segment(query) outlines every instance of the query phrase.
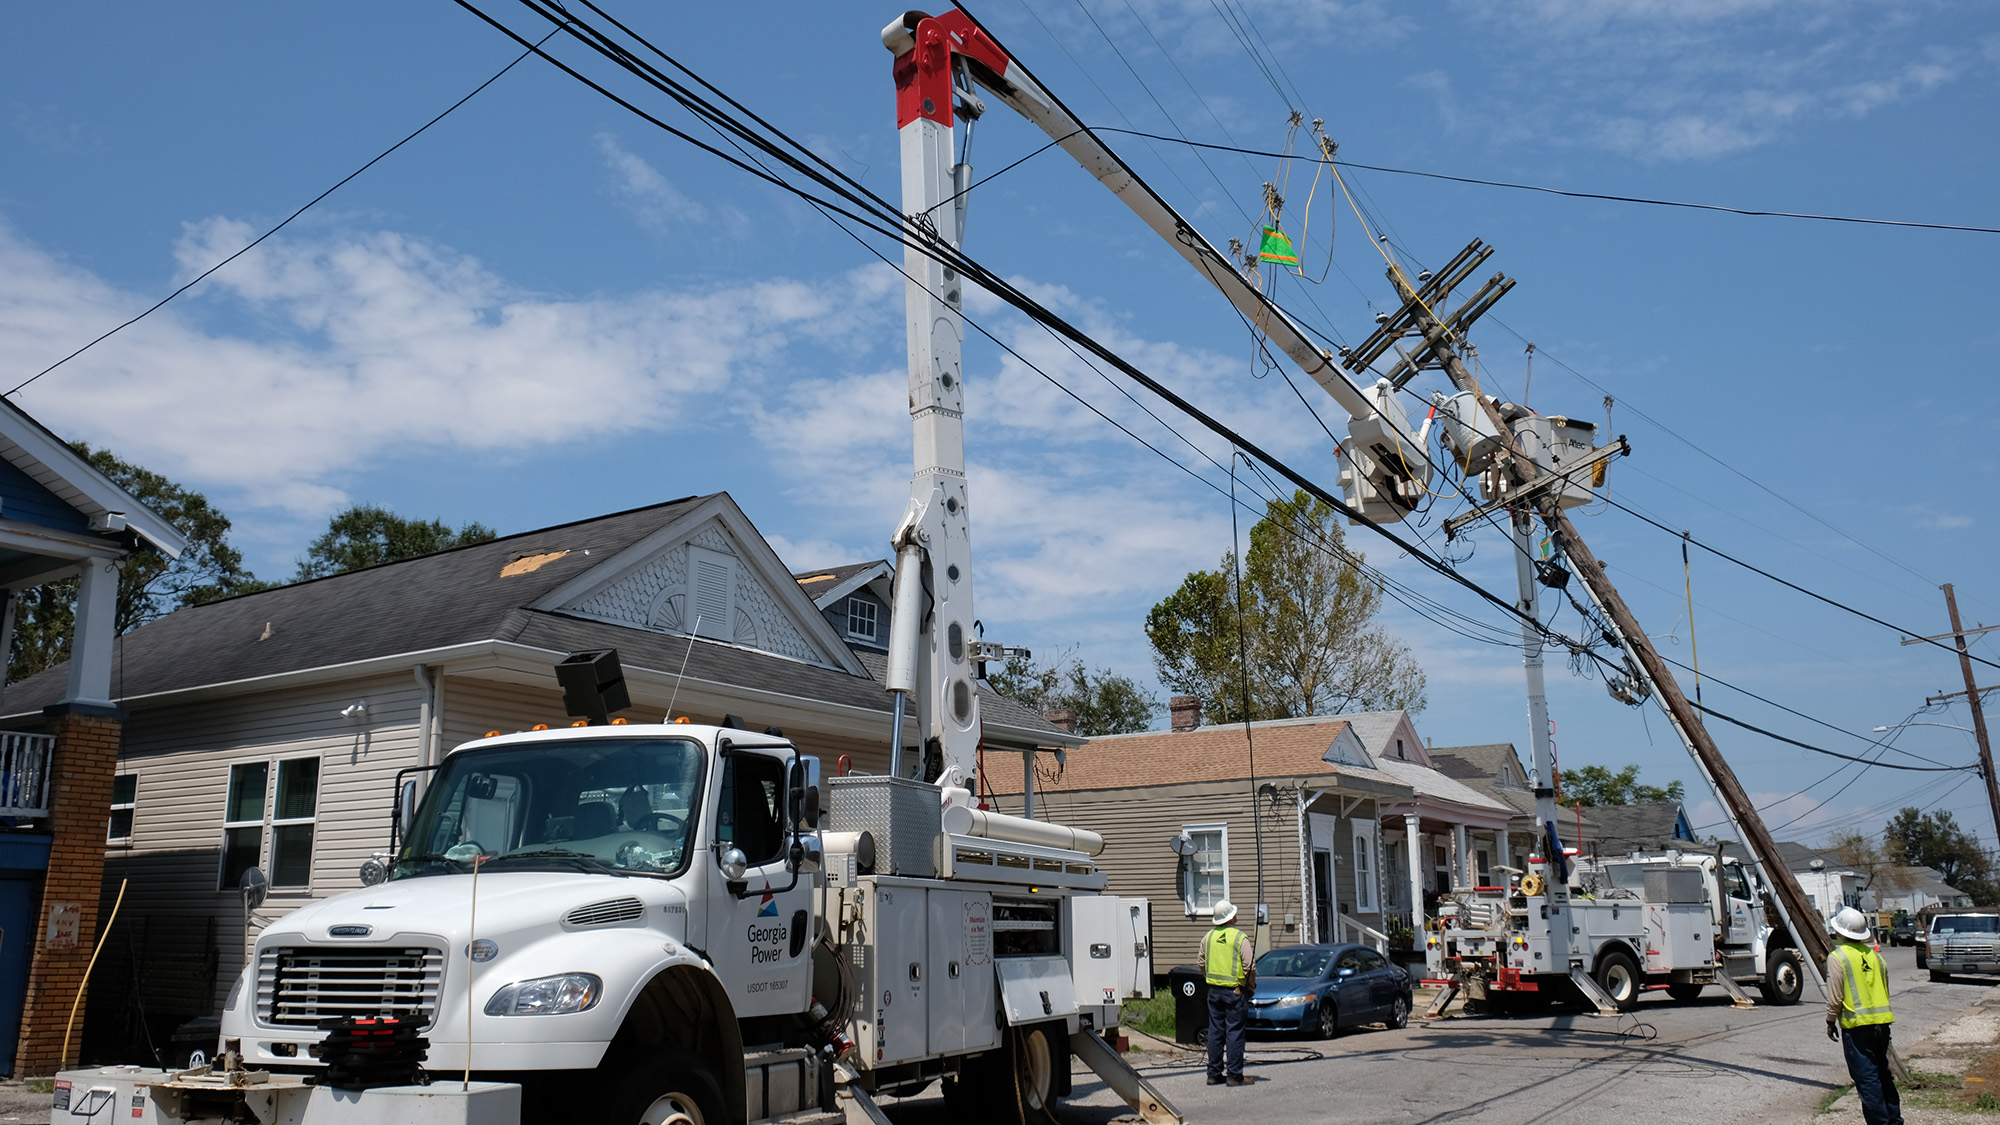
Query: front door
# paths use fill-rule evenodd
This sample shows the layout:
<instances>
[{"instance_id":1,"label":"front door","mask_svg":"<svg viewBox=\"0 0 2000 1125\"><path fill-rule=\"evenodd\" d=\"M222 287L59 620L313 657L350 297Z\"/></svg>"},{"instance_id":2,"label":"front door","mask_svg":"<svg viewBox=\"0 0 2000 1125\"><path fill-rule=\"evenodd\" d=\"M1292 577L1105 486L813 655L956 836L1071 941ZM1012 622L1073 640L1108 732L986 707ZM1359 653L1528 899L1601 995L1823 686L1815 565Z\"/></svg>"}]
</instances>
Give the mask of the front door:
<instances>
[{"instance_id":1,"label":"front door","mask_svg":"<svg viewBox=\"0 0 2000 1125\"><path fill-rule=\"evenodd\" d=\"M13 1075L16 1045L34 941L38 908L35 879L6 878L0 880L0 1074Z\"/></svg>"},{"instance_id":2,"label":"front door","mask_svg":"<svg viewBox=\"0 0 2000 1125\"><path fill-rule=\"evenodd\" d=\"M716 846L701 861L708 867L709 937L707 949L739 1017L800 1012L809 1006L812 937L814 933L812 879L795 872L790 862L794 789L803 789L804 770L791 750L734 750L724 754L714 804ZM742 852L748 867L739 887L731 889L720 865L720 854L732 847Z\"/></svg>"},{"instance_id":3,"label":"front door","mask_svg":"<svg viewBox=\"0 0 2000 1125\"><path fill-rule=\"evenodd\" d=\"M1317 928L1314 932L1320 941L1336 940L1337 936L1334 925L1334 900L1331 853L1324 850L1315 850L1312 854L1312 868Z\"/></svg>"},{"instance_id":4,"label":"front door","mask_svg":"<svg viewBox=\"0 0 2000 1125\"><path fill-rule=\"evenodd\" d=\"M1721 882L1726 913L1723 923L1725 945L1745 949L1755 940L1754 894L1742 867L1737 864L1726 864L1723 868Z\"/></svg>"}]
</instances>

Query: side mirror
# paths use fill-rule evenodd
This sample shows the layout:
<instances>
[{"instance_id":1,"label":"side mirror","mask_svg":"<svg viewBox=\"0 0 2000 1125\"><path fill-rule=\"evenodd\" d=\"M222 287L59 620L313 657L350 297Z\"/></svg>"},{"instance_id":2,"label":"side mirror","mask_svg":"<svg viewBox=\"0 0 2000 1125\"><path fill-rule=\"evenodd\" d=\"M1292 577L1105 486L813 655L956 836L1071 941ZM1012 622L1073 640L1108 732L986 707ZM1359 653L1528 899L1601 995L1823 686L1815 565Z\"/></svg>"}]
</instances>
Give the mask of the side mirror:
<instances>
[{"instance_id":1,"label":"side mirror","mask_svg":"<svg viewBox=\"0 0 2000 1125\"><path fill-rule=\"evenodd\" d=\"M268 879L260 868L254 866L245 870L239 880L239 888L245 911L254 911L267 899L269 888Z\"/></svg>"},{"instance_id":2,"label":"side mirror","mask_svg":"<svg viewBox=\"0 0 2000 1125\"><path fill-rule=\"evenodd\" d=\"M805 794L802 820L808 830L818 830L822 812L821 791L816 784L806 790Z\"/></svg>"},{"instance_id":3,"label":"side mirror","mask_svg":"<svg viewBox=\"0 0 2000 1125\"><path fill-rule=\"evenodd\" d=\"M727 881L731 883L743 883L747 876L747 856L738 847L730 846L720 853L718 860L719 866Z\"/></svg>"},{"instance_id":4,"label":"side mirror","mask_svg":"<svg viewBox=\"0 0 2000 1125\"><path fill-rule=\"evenodd\" d=\"M398 808L399 828L399 839L407 840L415 822L417 801L417 785L415 780L405 780L400 791Z\"/></svg>"},{"instance_id":5,"label":"side mirror","mask_svg":"<svg viewBox=\"0 0 2000 1125\"><path fill-rule=\"evenodd\" d=\"M1354 975L1356 971L1353 967L1343 967L1338 969L1337 976L1344 978Z\"/></svg>"},{"instance_id":6,"label":"side mirror","mask_svg":"<svg viewBox=\"0 0 2000 1125\"><path fill-rule=\"evenodd\" d=\"M359 879L363 886L376 886L386 881L388 876L388 866L385 854L377 853L362 863L359 870Z\"/></svg>"}]
</instances>

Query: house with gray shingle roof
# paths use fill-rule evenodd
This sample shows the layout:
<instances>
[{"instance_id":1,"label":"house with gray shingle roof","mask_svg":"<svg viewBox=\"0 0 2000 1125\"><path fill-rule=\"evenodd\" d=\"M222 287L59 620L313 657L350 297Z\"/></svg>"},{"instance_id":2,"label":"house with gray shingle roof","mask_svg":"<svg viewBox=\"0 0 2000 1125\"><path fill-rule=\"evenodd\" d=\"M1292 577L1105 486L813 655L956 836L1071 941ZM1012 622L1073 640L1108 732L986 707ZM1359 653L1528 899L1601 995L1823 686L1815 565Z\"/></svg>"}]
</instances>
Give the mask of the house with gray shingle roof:
<instances>
[{"instance_id":1,"label":"house with gray shingle roof","mask_svg":"<svg viewBox=\"0 0 2000 1125\"><path fill-rule=\"evenodd\" d=\"M213 1012L239 967L246 929L235 887L245 868L262 867L271 881L271 899L249 922L250 930L314 898L358 887L360 864L388 844L391 809L404 771L437 763L452 747L492 732L568 723L552 665L572 651L617 649L633 705L619 717L717 722L734 715L754 730L775 725L834 770L886 770L891 701L869 661L823 613L728 494L715 492L543 529L177 611L120 637L111 694L125 716L117 773L124 833L107 844L106 888L131 878L118 923L131 940L109 944L93 978L85 1030L93 1050L116 1054L119 1035L162 1042L181 1021ZM1084 741L992 693L981 694L990 751L1074 750ZM67 671L58 667L8 687L1 725L31 730L63 692ZM136 949L145 949L146 972L133 968Z\"/></svg>"}]
</instances>

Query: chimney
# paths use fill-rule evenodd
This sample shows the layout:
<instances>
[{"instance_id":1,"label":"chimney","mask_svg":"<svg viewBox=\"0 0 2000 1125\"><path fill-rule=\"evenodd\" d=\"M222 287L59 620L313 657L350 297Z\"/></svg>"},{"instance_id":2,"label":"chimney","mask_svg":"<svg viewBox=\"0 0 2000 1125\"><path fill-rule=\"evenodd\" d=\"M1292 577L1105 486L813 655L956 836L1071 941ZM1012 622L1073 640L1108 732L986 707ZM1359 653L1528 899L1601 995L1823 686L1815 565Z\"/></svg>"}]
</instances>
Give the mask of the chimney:
<instances>
[{"instance_id":1,"label":"chimney","mask_svg":"<svg viewBox=\"0 0 2000 1125\"><path fill-rule=\"evenodd\" d=\"M1078 715L1073 709L1060 708L1051 710L1045 713L1045 718L1051 723L1069 733L1075 733L1078 722Z\"/></svg>"},{"instance_id":2,"label":"chimney","mask_svg":"<svg viewBox=\"0 0 2000 1125\"><path fill-rule=\"evenodd\" d=\"M1170 697L1171 730L1177 732L1193 730L1201 726L1203 721L1201 699L1197 696L1180 695Z\"/></svg>"}]
</instances>

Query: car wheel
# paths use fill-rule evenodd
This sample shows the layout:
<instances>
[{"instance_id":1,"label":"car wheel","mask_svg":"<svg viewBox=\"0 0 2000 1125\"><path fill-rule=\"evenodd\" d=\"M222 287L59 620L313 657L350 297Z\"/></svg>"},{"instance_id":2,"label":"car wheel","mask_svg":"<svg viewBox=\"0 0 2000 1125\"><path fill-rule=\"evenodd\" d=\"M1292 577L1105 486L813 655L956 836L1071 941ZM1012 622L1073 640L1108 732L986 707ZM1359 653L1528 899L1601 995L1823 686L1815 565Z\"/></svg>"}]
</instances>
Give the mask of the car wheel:
<instances>
[{"instance_id":1,"label":"car wheel","mask_svg":"<svg viewBox=\"0 0 2000 1125\"><path fill-rule=\"evenodd\" d=\"M720 1085L705 1062L691 1052L667 1051L656 1054L625 1056L618 1065L600 1066L597 1071L608 1079L605 1120L622 1125L726 1125L730 1120L725 1110Z\"/></svg>"},{"instance_id":2,"label":"car wheel","mask_svg":"<svg viewBox=\"0 0 2000 1125\"><path fill-rule=\"evenodd\" d=\"M1641 989L1641 979L1636 965L1629 955L1614 949L1604 954L1600 960L1594 975L1596 982L1610 997L1619 1011L1629 1011L1637 1005Z\"/></svg>"},{"instance_id":3,"label":"car wheel","mask_svg":"<svg viewBox=\"0 0 2000 1125\"><path fill-rule=\"evenodd\" d=\"M1760 983L1760 990L1766 1002L1775 1006L1787 1006L1797 1002L1802 992L1804 976L1800 953L1792 947L1771 951L1764 981Z\"/></svg>"},{"instance_id":4,"label":"car wheel","mask_svg":"<svg viewBox=\"0 0 2000 1125\"><path fill-rule=\"evenodd\" d=\"M1332 999L1323 999L1319 1005L1313 1028L1314 1037L1321 1039L1332 1039L1339 1034L1338 1020L1338 1012Z\"/></svg>"},{"instance_id":5,"label":"car wheel","mask_svg":"<svg viewBox=\"0 0 2000 1125\"><path fill-rule=\"evenodd\" d=\"M1386 1027L1391 1030L1400 1030L1407 1027L1412 1009L1412 1000L1409 995L1400 993L1394 998L1385 1023Z\"/></svg>"}]
</instances>

